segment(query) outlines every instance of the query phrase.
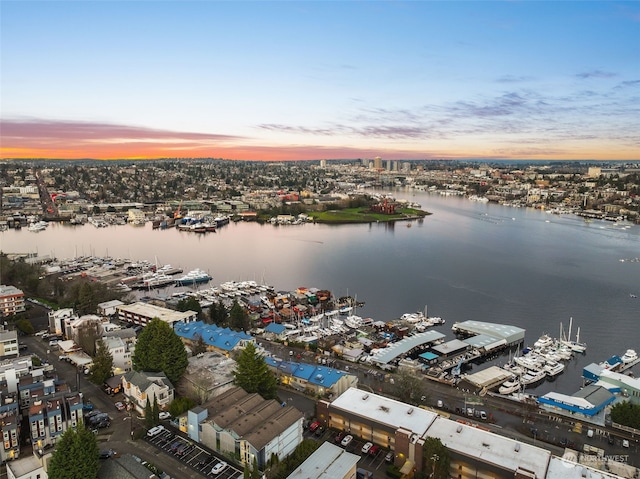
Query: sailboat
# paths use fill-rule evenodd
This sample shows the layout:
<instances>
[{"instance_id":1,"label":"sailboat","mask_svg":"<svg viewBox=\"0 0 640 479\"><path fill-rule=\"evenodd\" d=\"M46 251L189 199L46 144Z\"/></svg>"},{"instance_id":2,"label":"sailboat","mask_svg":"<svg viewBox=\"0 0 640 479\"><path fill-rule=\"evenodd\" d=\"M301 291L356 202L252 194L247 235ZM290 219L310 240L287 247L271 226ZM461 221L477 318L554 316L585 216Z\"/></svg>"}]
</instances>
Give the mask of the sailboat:
<instances>
[{"instance_id":1,"label":"sailboat","mask_svg":"<svg viewBox=\"0 0 640 479\"><path fill-rule=\"evenodd\" d=\"M561 343L568 347L573 351L583 353L586 351L587 347L586 343L581 343L579 339L580 332L580 328L578 327L576 335L576 339L575 341L571 339L572 321L572 316L570 320L569 328L567 337L561 337ZM563 331L560 332L563 333Z\"/></svg>"}]
</instances>

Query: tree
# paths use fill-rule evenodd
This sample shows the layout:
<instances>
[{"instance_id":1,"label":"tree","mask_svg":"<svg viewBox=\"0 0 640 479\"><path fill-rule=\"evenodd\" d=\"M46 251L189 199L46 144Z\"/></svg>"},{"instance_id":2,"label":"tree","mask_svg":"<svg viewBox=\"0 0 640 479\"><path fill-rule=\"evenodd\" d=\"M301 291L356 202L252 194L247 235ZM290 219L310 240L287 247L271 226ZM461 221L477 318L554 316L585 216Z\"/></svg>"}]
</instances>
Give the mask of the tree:
<instances>
[{"instance_id":1,"label":"tree","mask_svg":"<svg viewBox=\"0 0 640 479\"><path fill-rule=\"evenodd\" d=\"M155 425L153 419L153 415L152 408L148 395L145 403L144 420L145 426L147 429L151 429Z\"/></svg>"},{"instance_id":2,"label":"tree","mask_svg":"<svg viewBox=\"0 0 640 479\"><path fill-rule=\"evenodd\" d=\"M248 315L242 306L238 302L234 300L233 304L229 313L230 321L230 327L235 330L244 331L246 332L250 327Z\"/></svg>"},{"instance_id":3,"label":"tree","mask_svg":"<svg viewBox=\"0 0 640 479\"><path fill-rule=\"evenodd\" d=\"M154 399L152 407L152 416L154 425L158 425L160 421L159 416L160 411L157 399L157 398L154 394Z\"/></svg>"},{"instance_id":4,"label":"tree","mask_svg":"<svg viewBox=\"0 0 640 479\"><path fill-rule=\"evenodd\" d=\"M198 317L201 318L202 316L202 307L197 299L193 296L189 296L188 298L178 301L176 308L179 312L193 311L198 313Z\"/></svg>"},{"instance_id":5,"label":"tree","mask_svg":"<svg viewBox=\"0 0 640 479\"><path fill-rule=\"evenodd\" d=\"M90 369L89 379L96 384L101 385L109 378L113 376L113 358L105 342L101 339L99 339L96 353L93 359L93 364Z\"/></svg>"},{"instance_id":6,"label":"tree","mask_svg":"<svg viewBox=\"0 0 640 479\"><path fill-rule=\"evenodd\" d=\"M186 369L188 362L187 352L182 342L172 329L170 325L155 317L140 333L132 359L133 367L136 371L164 372L169 380L174 383L178 381Z\"/></svg>"},{"instance_id":7,"label":"tree","mask_svg":"<svg viewBox=\"0 0 640 479\"><path fill-rule=\"evenodd\" d=\"M227 322L228 316L228 312L224 304L220 301L213 303L210 308L210 318L212 323L218 326L225 326Z\"/></svg>"},{"instance_id":8,"label":"tree","mask_svg":"<svg viewBox=\"0 0 640 479\"><path fill-rule=\"evenodd\" d=\"M274 374L270 371L263 357L259 356L253 343L248 343L239 355L236 368L233 372L235 377L235 384L250 393L257 393L266 399L277 399L277 382Z\"/></svg>"},{"instance_id":9,"label":"tree","mask_svg":"<svg viewBox=\"0 0 640 479\"><path fill-rule=\"evenodd\" d=\"M423 447L423 471L426 476L431 476L431 479L446 479L449 477L450 461L450 457L448 449L443 445L439 438L427 437Z\"/></svg>"},{"instance_id":10,"label":"tree","mask_svg":"<svg viewBox=\"0 0 640 479\"><path fill-rule=\"evenodd\" d=\"M199 354L204 353L207 351L207 345L202 336L198 334L197 333L195 340L192 345L191 350L193 355L195 356Z\"/></svg>"},{"instance_id":11,"label":"tree","mask_svg":"<svg viewBox=\"0 0 640 479\"><path fill-rule=\"evenodd\" d=\"M425 393L424 382L420 380L420 378L411 374L406 371L401 371L394 380L395 384L395 394L404 402L414 404L418 404L426 394Z\"/></svg>"},{"instance_id":12,"label":"tree","mask_svg":"<svg viewBox=\"0 0 640 479\"><path fill-rule=\"evenodd\" d=\"M63 479L96 478L100 467L99 458L99 451L95 435L85 428L81 427L76 429L68 429L57 443L49 465L47 473L50 479Z\"/></svg>"},{"instance_id":13,"label":"tree","mask_svg":"<svg viewBox=\"0 0 640 479\"><path fill-rule=\"evenodd\" d=\"M82 349L84 351L91 356L94 356L96 353L96 341L99 336L97 331L98 325L90 321L86 321L88 322L83 323L78 330L77 339L78 344Z\"/></svg>"}]
</instances>

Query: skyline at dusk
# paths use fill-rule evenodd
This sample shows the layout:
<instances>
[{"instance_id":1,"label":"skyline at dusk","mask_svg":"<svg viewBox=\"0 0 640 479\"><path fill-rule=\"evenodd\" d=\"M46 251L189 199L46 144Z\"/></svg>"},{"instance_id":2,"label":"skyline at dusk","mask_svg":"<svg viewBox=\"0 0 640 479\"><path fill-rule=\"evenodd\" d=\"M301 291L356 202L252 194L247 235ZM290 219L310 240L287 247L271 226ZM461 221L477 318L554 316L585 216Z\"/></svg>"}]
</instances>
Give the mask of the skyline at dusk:
<instances>
[{"instance_id":1,"label":"skyline at dusk","mask_svg":"<svg viewBox=\"0 0 640 479\"><path fill-rule=\"evenodd\" d=\"M200 157L271 161L364 158L405 159L443 159L640 160L640 3L625 1L534 2L458 2L384 1L290 2L19 1L1 1L1 106L0 145L2 158L167 158Z\"/></svg>"}]
</instances>

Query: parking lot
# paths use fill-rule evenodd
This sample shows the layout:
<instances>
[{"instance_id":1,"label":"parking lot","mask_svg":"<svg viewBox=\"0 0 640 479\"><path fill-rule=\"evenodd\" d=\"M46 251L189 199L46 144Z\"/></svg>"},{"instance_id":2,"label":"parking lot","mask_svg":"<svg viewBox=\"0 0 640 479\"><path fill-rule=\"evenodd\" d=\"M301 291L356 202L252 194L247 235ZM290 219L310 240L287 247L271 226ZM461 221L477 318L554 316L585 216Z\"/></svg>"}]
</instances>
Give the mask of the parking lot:
<instances>
[{"instance_id":1,"label":"parking lot","mask_svg":"<svg viewBox=\"0 0 640 479\"><path fill-rule=\"evenodd\" d=\"M220 458L214 455L209 451L204 449L194 441L186 437L176 433L172 430L167 428L152 437L147 437L146 440L157 448L174 457L198 473L203 477L213 477L223 479L239 479L243 477L243 472L229 463L228 459ZM227 462L229 464L218 473L213 473L212 468L222 462Z\"/></svg>"},{"instance_id":2,"label":"parking lot","mask_svg":"<svg viewBox=\"0 0 640 479\"><path fill-rule=\"evenodd\" d=\"M319 442L330 442L344 448L348 452L361 456L358 466L374 473L375 477L383 477L388 464L385 459L390 450L379 447L375 447L367 453L362 452L363 447L368 441L360 439L354 436L347 446L342 447L342 441L347 434L341 434L337 431L329 429L322 429L319 433L317 428L314 432L306 428L304 434L305 438L317 440Z\"/></svg>"}]
</instances>

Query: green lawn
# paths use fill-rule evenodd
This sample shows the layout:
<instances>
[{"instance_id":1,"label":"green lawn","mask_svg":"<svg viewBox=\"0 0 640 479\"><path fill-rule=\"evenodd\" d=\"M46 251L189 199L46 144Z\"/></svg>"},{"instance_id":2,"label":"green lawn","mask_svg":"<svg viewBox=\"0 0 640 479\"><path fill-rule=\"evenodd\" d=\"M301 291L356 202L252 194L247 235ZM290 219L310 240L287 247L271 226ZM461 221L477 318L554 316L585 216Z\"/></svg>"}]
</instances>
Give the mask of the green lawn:
<instances>
[{"instance_id":1,"label":"green lawn","mask_svg":"<svg viewBox=\"0 0 640 479\"><path fill-rule=\"evenodd\" d=\"M333 210L322 212L308 212L309 216L319 223L332 223L336 224L345 223L359 223L382 222L388 222L425 216L429 214L421 210L413 209L409 208L401 210L393 215L372 212L367 208L349 208L351 209Z\"/></svg>"}]
</instances>

